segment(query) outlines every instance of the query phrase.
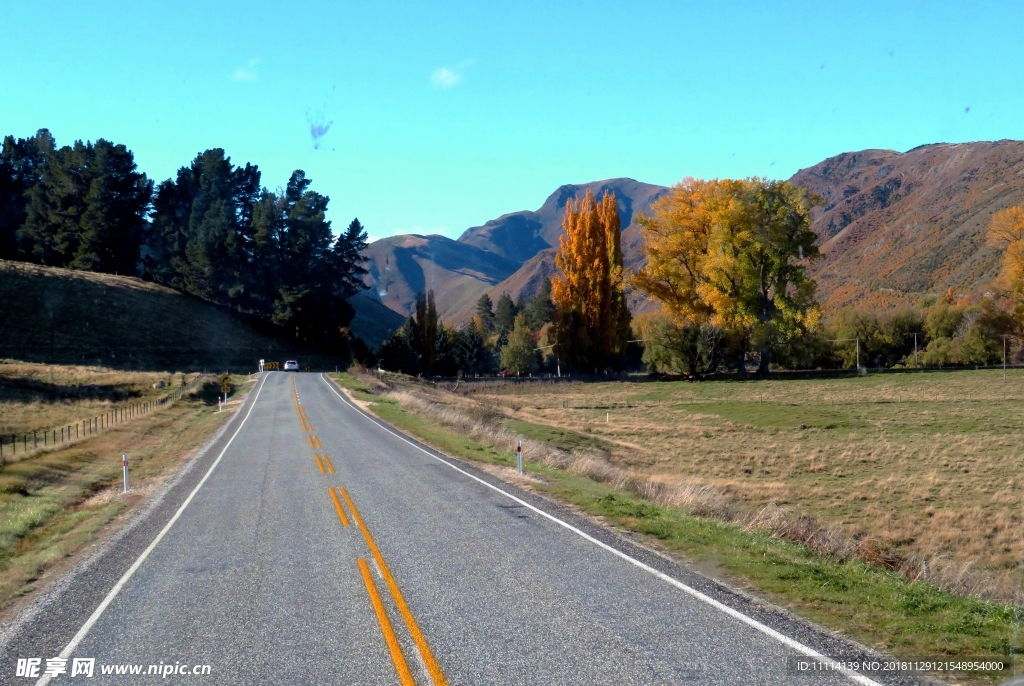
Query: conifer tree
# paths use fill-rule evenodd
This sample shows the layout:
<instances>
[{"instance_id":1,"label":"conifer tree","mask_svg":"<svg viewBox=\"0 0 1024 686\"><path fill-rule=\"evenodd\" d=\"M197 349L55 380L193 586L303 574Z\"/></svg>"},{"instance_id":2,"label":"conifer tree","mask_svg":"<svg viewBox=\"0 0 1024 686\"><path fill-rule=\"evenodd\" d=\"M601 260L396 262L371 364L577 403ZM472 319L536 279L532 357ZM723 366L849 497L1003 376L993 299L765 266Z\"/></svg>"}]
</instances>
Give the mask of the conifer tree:
<instances>
[{"instance_id":1,"label":"conifer tree","mask_svg":"<svg viewBox=\"0 0 1024 686\"><path fill-rule=\"evenodd\" d=\"M136 274L153 185L143 173L137 171L132 152L124 146L100 139L95 144L78 141L46 155L40 180L26 192L25 224L18 232L18 240L27 246L32 259L43 264L110 273Z\"/></svg>"},{"instance_id":2,"label":"conifer tree","mask_svg":"<svg viewBox=\"0 0 1024 686\"><path fill-rule=\"evenodd\" d=\"M555 308L551 299L552 287L552 283L550 279L545 277L538 292L525 307L526 321L528 326L533 330L538 330L545 324L553 320L555 312Z\"/></svg>"},{"instance_id":3,"label":"conifer tree","mask_svg":"<svg viewBox=\"0 0 1024 686\"><path fill-rule=\"evenodd\" d=\"M477 302L476 314L479 318L480 323L483 328L483 334L489 334L495 330L495 315L493 311L493 304L491 299L487 293L484 293Z\"/></svg>"},{"instance_id":4,"label":"conifer tree","mask_svg":"<svg viewBox=\"0 0 1024 686\"><path fill-rule=\"evenodd\" d=\"M46 158L55 148L54 138L47 129L40 129L33 138L16 139L12 136L5 136L0 153L0 259L30 259L31 248L18 239L18 231L26 220L26 192L41 181L42 168Z\"/></svg>"},{"instance_id":5,"label":"conifer tree","mask_svg":"<svg viewBox=\"0 0 1024 686\"><path fill-rule=\"evenodd\" d=\"M494 327L500 337L505 337L512 330L517 312L515 304L509 294L505 292L500 297L497 304L494 319Z\"/></svg>"}]
</instances>

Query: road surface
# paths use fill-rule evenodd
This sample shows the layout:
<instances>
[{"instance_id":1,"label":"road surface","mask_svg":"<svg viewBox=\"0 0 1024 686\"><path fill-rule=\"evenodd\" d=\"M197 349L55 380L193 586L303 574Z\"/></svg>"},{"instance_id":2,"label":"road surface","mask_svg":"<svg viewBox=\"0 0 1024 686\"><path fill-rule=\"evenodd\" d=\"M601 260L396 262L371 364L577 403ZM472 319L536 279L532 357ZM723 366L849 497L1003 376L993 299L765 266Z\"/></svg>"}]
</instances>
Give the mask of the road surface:
<instances>
[{"instance_id":1,"label":"road surface","mask_svg":"<svg viewBox=\"0 0 1024 686\"><path fill-rule=\"evenodd\" d=\"M732 593L670 561L462 463L449 460L392 431L356 408L322 375L267 372L225 428L153 506L105 548L39 600L0 636L0 680L4 683L98 683L71 671L92 668L99 683L266 684L645 684L872 684L868 679L839 674L795 675L787 671L787 657L857 650L852 646L752 599ZM47 658L59 658L52 666L67 672L46 678ZM141 675L100 674L139 667Z\"/></svg>"}]
</instances>

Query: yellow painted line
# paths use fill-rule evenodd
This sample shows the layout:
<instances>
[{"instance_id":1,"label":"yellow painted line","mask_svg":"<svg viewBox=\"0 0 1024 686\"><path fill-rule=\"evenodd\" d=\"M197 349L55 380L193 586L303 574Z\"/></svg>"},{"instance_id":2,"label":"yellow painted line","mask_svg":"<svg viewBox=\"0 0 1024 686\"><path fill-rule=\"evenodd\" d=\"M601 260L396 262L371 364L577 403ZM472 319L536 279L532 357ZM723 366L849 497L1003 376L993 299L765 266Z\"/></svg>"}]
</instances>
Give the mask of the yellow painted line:
<instances>
[{"instance_id":1,"label":"yellow painted line","mask_svg":"<svg viewBox=\"0 0 1024 686\"><path fill-rule=\"evenodd\" d=\"M316 461L318 466L321 473L324 474L326 473L325 470L323 463L322 463L319 455L315 455Z\"/></svg>"},{"instance_id":2,"label":"yellow painted line","mask_svg":"<svg viewBox=\"0 0 1024 686\"><path fill-rule=\"evenodd\" d=\"M373 538L365 525L354 504L344 488L339 486L338 490L344 498L355 521L362 533L374 558L377 562L389 590L424 661L428 671L435 686L447 686L447 682L441 670L385 562Z\"/></svg>"},{"instance_id":3,"label":"yellow painted line","mask_svg":"<svg viewBox=\"0 0 1024 686\"><path fill-rule=\"evenodd\" d=\"M319 448L323 448L322 447L320 440L317 436L313 436L313 441L315 441L315 447Z\"/></svg>"},{"instance_id":4,"label":"yellow painted line","mask_svg":"<svg viewBox=\"0 0 1024 686\"><path fill-rule=\"evenodd\" d=\"M329 459L329 457L325 454L322 455L323 460L331 474L335 474L335 470Z\"/></svg>"},{"instance_id":5,"label":"yellow painted line","mask_svg":"<svg viewBox=\"0 0 1024 686\"><path fill-rule=\"evenodd\" d=\"M339 518L343 526L349 526L349 521L339 500L334 490L329 488L329 492L336 508Z\"/></svg>"},{"instance_id":6,"label":"yellow painted line","mask_svg":"<svg viewBox=\"0 0 1024 686\"><path fill-rule=\"evenodd\" d=\"M366 561L362 558L358 558L359 567L371 601L394 664L399 679L402 686L415 686L415 682L399 646L397 638L384 609L383 603L370 574Z\"/></svg>"},{"instance_id":7,"label":"yellow painted line","mask_svg":"<svg viewBox=\"0 0 1024 686\"><path fill-rule=\"evenodd\" d=\"M311 436L307 435L307 439L311 448L315 448L316 447L313 442L313 438Z\"/></svg>"},{"instance_id":8,"label":"yellow painted line","mask_svg":"<svg viewBox=\"0 0 1024 686\"><path fill-rule=\"evenodd\" d=\"M314 432L314 429L311 423L307 422L306 425L306 431L310 432Z\"/></svg>"}]
</instances>

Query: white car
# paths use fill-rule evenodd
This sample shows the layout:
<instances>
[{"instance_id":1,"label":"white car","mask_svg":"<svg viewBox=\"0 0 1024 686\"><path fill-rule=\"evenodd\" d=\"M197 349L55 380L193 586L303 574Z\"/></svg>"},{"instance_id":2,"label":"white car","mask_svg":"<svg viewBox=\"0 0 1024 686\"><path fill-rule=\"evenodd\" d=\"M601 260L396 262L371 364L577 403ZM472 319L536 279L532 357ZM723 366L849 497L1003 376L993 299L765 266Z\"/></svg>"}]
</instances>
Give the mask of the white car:
<instances>
[{"instance_id":1,"label":"white car","mask_svg":"<svg viewBox=\"0 0 1024 686\"><path fill-rule=\"evenodd\" d=\"M289 360L284 363L283 370L286 371L299 371L299 365L297 361L293 360Z\"/></svg>"}]
</instances>

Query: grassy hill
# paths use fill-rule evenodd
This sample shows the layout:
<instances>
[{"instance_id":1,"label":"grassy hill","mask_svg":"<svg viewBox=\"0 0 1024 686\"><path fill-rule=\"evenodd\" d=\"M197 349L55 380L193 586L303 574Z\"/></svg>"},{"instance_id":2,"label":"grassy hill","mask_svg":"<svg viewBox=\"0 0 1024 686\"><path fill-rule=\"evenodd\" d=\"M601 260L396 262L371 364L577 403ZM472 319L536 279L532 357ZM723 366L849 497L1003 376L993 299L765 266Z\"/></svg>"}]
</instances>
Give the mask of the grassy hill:
<instances>
[{"instance_id":1,"label":"grassy hill","mask_svg":"<svg viewBox=\"0 0 1024 686\"><path fill-rule=\"evenodd\" d=\"M173 290L135 278L46 267L0 260L0 358L55 364L93 365L121 369L150 370L253 370L260 358L271 360L293 357L305 363L333 367L336 362L286 344L257 331L225 311Z\"/></svg>"}]
</instances>

